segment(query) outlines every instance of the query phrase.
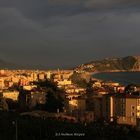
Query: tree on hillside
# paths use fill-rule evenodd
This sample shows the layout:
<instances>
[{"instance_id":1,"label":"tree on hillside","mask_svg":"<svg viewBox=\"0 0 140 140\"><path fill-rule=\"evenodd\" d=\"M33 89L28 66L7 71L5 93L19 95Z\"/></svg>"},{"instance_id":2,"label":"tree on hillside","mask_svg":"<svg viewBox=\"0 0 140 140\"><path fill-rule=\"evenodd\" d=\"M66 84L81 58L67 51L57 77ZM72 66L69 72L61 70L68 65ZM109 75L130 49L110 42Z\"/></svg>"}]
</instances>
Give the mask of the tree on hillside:
<instances>
[{"instance_id":1,"label":"tree on hillside","mask_svg":"<svg viewBox=\"0 0 140 140\"><path fill-rule=\"evenodd\" d=\"M80 74L75 72L71 77L72 82L78 86L84 88L88 87L87 86L87 82L86 79L82 78Z\"/></svg>"},{"instance_id":2,"label":"tree on hillside","mask_svg":"<svg viewBox=\"0 0 140 140\"><path fill-rule=\"evenodd\" d=\"M133 84L130 84L126 86L125 89L125 93L131 94L132 93L137 91L137 85Z\"/></svg>"},{"instance_id":3,"label":"tree on hillside","mask_svg":"<svg viewBox=\"0 0 140 140\"><path fill-rule=\"evenodd\" d=\"M44 88L45 88L47 93L46 98L46 103L45 107L46 105L46 110L50 112L57 112L57 109L59 109L59 111L63 111L63 108L65 104L65 94L64 90L61 89L57 87L57 84L49 80L44 80L46 81L40 81L35 84L39 86L37 87Z\"/></svg>"},{"instance_id":4,"label":"tree on hillside","mask_svg":"<svg viewBox=\"0 0 140 140\"><path fill-rule=\"evenodd\" d=\"M43 80L41 80L33 82L33 84L38 86L39 87L48 89L46 88L52 88L53 90L57 90L58 89L57 84L50 80L46 80L48 79L41 81Z\"/></svg>"},{"instance_id":5,"label":"tree on hillside","mask_svg":"<svg viewBox=\"0 0 140 140\"><path fill-rule=\"evenodd\" d=\"M88 95L94 92L93 83L93 82L94 81L90 80L87 85L86 92Z\"/></svg>"},{"instance_id":6,"label":"tree on hillside","mask_svg":"<svg viewBox=\"0 0 140 140\"><path fill-rule=\"evenodd\" d=\"M7 111L9 110L8 104L7 103L5 99L6 98L0 97L0 110Z\"/></svg>"},{"instance_id":7,"label":"tree on hillside","mask_svg":"<svg viewBox=\"0 0 140 140\"><path fill-rule=\"evenodd\" d=\"M57 112L58 108L60 110L58 111L63 111L64 104L64 100L60 94L61 94L61 93L57 91L53 91L52 89L49 89L46 96L46 110L50 112Z\"/></svg>"}]
</instances>

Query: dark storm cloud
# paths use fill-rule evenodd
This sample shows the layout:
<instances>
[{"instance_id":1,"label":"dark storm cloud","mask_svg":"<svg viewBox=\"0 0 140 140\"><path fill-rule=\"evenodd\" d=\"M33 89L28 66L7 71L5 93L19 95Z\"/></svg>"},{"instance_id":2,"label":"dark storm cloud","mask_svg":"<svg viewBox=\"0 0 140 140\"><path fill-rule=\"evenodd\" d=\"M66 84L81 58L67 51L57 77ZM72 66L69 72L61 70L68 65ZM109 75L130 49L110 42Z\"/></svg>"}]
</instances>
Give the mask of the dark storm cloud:
<instances>
[{"instance_id":1,"label":"dark storm cloud","mask_svg":"<svg viewBox=\"0 0 140 140\"><path fill-rule=\"evenodd\" d=\"M0 50L1 48L0 57L1 57L9 61L12 61L16 63L33 64L40 64L53 67L64 66L71 66L94 59L112 56L138 55L140 42L139 40L140 32L140 11L139 13L140 2L137 0L68 0L12 0L0 0Z\"/></svg>"}]
</instances>

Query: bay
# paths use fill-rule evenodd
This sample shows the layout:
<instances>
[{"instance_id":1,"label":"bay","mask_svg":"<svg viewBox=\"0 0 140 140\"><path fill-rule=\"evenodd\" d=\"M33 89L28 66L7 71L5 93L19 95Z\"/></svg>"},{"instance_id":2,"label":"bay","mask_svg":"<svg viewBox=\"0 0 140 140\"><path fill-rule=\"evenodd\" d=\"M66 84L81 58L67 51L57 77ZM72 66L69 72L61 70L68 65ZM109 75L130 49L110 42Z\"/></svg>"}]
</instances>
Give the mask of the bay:
<instances>
[{"instance_id":1,"label":"bay","mask_svg":"<svg viewBox=\"0 0 140 140\"><path fill-rule=\"evenodd\" d=\"M140 85L140 72L105 72L103 73L97 73L93 74L93 77L99 79L107 81L110 81L117 82L124 85L133 84L135 84Z\"/></svg>"}]
</instances>

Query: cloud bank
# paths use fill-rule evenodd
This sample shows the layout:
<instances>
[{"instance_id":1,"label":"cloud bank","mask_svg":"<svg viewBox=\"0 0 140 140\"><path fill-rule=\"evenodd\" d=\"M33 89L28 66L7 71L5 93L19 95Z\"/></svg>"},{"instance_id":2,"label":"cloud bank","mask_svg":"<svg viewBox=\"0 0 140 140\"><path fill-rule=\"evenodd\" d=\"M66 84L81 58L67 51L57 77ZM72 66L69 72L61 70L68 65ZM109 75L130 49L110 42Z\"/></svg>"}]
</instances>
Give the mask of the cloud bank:
<instances>
[{"instance_id":1,"label":"cloud bank","mask_svg":"<svg viewBox=\"0 0 140 140\"><path fill-rule=\"evenodd\" d=\"M139 39L140 33L139 24L140 26L140 2L137 0L68 0L42 0L44 1L36 0L0 0L0 50L0 57L7 60L16 63L31 65L39 64L43 65L47 67L71 67L81 63L95 59L98 59L106 57L132 55L139 55L140 49L139 47L140 43Z\"/></svg>"}]
</instances>

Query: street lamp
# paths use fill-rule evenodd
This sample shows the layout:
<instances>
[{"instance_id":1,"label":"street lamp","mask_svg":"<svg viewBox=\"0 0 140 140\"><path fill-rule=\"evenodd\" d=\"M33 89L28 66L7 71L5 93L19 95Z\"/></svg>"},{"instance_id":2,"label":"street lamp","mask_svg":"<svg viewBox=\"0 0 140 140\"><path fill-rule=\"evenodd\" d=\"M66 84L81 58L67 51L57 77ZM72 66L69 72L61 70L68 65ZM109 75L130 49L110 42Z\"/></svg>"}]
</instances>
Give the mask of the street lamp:
<instances>
[{"instance_id":1,"label":"street lamp","mask_svg":"<svg viewBox=\"0 0 140 140\"><path fill-rule=\"evenodd\" d=\"M16 120L11 123L14 125L15 125L15 140L18 140L18 129L17 124L17 120Z\"/></svg>"}]
</instances>

